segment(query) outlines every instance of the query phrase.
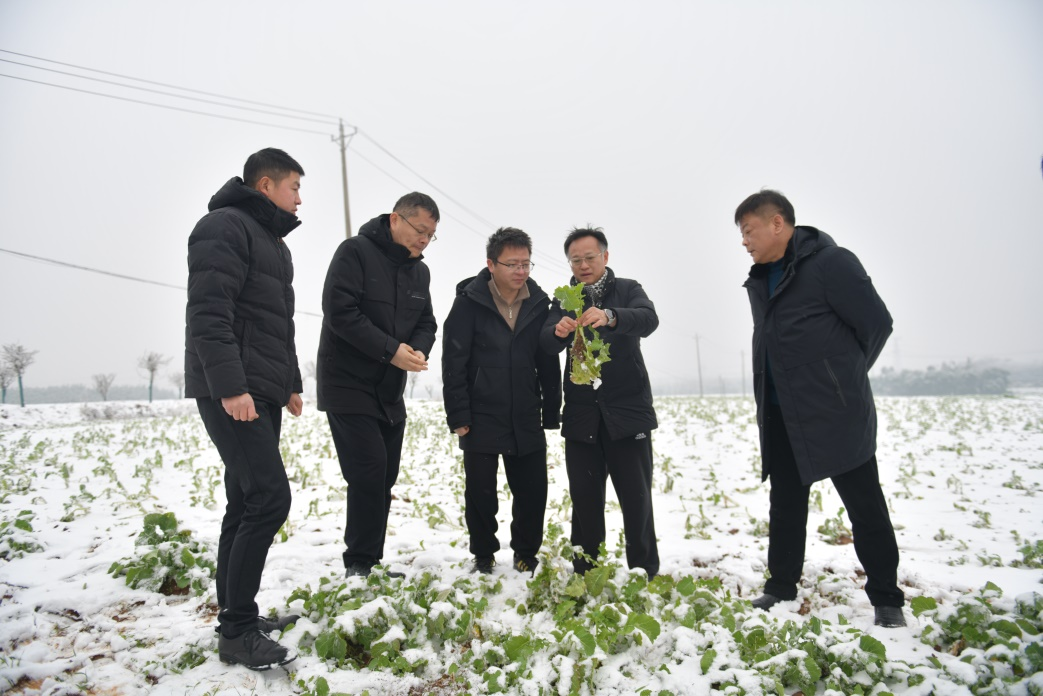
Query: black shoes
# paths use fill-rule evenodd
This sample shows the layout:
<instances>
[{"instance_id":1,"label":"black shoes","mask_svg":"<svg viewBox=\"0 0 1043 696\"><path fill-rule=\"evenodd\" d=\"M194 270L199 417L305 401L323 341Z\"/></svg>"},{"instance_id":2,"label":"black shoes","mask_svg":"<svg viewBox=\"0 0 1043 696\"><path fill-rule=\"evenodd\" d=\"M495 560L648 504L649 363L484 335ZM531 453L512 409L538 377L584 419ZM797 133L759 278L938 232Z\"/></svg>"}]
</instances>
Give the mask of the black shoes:
<instances>
[{"instance_id":1,"label":"black shoes","mask_svg":"<svg viewBox=\"0 0 1043 696\"><path fill-rule=\"evenodd\" d=\"M296 623L300 619L300 615L290 615L272 618L262 617L258 617L258 629L264 633L282 632L289 626Z\"/></svg>"},{"instance_id":2,"label":"black shoes","mask_svg":"<svg viewBox=\"0 0 1043 696\"><path fill-rule=\"evenodd\" d=\"M532 576L538 564L538 560L533 557L523 557L515 556L514 558L513 567L519 572L524 573L528 573Z\"/></svg>"},{"instance_id":3,"label":"black shoes","mask_svg":"<svg viewBox=\"0 0 1043 696\"><path fill-rule=\"evenodd\" d=\"M905 627L907 624L901 607L885 606L874 607L875 615L874 623L878 626L891 628L898 627Z\"/></svg>"},{"instance_id":4,"label":"black shoes","mask_svg":"<svg viewBox=\"0 0 1043 696\"><path fill-rule=\"evenodd\" d=\"M472 572L480 573L485 575L489 575L493 573L493 567L495 563L494 557L490 556L477 556L474 560Z\"/></svg>"},{"instance_id":5,"label":"black shoes","mask_svg":"<svg viewBox=\"0 0 1043 696\"><path fill-rule=\"evenodd\" d=\"M377 564L359 562L346 565L346 578L357 577L364 577L369 575ZM405 574L400 572L396 572L385 570L384 573L388 578L404 578Z\"/></svg>"},{"instance_id":6,"label":"black shoes","mask_svg":"<svg viewBox=\"0 0 1043 696\"><path fill-rule=\"evenodd\" d=\"M754 608L761 609L766 611L775 605L786 600L768 593L765 593L751 601Z\"/></svg>"},{"instance_id":7,"label":"black shoes","mask_svg":"<svg viewBox=\"0 0 1043 696\"><path fill-rule=\"evenodd\" d=\"M218 641L220 660L226 664L240 664L252 670L261 671L285 664L296 659L296 655L290 655L287 649L257 629L252 629L234 638L227 638L221 634Z\"/></svg>"}]
</instances>

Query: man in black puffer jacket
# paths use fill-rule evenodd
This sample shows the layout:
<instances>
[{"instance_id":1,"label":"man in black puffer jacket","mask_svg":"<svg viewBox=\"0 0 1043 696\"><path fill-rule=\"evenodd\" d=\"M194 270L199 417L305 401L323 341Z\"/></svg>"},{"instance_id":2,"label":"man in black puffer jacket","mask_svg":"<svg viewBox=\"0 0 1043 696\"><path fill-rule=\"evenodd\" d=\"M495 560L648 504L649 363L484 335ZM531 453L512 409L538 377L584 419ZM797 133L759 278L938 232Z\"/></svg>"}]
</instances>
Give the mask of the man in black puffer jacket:
<instances>
[{"instance_id":1,"label":"man in black puffer jacket","mask_svg":"<svg viewBox=\"0 0 1043 696\"><path fill-rule=\"evenodd\" d=\"M343 474L348 486L344 562L348 577L366 575L382 559L392 488L398 477L406 415L404 400L407 372L425 371L437 328L430 296L430 274L421 254L435 238L439 214L436 203L426 194L414 192L401 197L390 214L381 215L364 224L357 236L342 242L331 261L323 291L323 320L317 361L318 409L326 412Z\"/></svg>"},{"instance_id":2,"label":"man in black puffer jacket","mask_svg":"<svg viewBox=\"0 0 1043 696\"><path fill-rule=\"evenodd\" d=\"M459 436L465 467L465 513L476 572L491 573L494 554L500 547L497 537L497 470L499 456L503 457L506 476L513 497L511 535L515 570L532 574L537 564L536 555L542 543L547 493L547 453L544 429L558 429L561 400L560 368L557 356L539 349L539 336L549 309L549 297L530 276L532 239L522 230L508 227L497 230L487 241L487 268L457 285L457 297L444 325L442 368L444 402L449 428Z\"/></svg>"},{"instance_id":3,"label":"man in black puffer jacket","mask_svg":"<svg viewBox=\"0 0 1043 696\"><path fill-rule=\"evenodd\" d=\"M292 660L286 649L268 637L268 631L284 628L298 617L261 620L255 600L268 550L290 509L291 492L278 446L283 405L295 416L302 414L301 381L294 339L293 261L283 238L301 223L295 214L301 202L298 192L303 168L285 152L271 147L249 156L242 178L232 178L210 199L209 213L198 222L187 243L189 271L185 359L186 397L195 398L206 428L225 465L226 508L219 541L216 586L219 615L219 651L221 660L260 670Z\"/></svg>"},{"instance_id":4,"label":"man in black puffer jacket","mask_svg":"<svg viewBox=\"0 0 1043 696\"><path fill-rule=\"evenodd\" d=\"M571 359L565 360L563 429L570 494L573 502L572 543L583 547L585 553L595 559L606 534L604 514L606 477L610 475L622 510L628 566L645 569L650 580L658 573L660 564L655 533L651 492L652 462L651 431L657 427L649 379L640 348L640 340L654 333L659 323L655 308L638 281L616 277L608 265L607 239L600 228L574 228L563 244L574 275L572 283L582 282L587 307L578 319L563 311L559 301L554 301L541 334L541 346L556 354L569 345L578 326L585 326L610 345L611 360L602 365L600 385L578 385L571 382ZM592 567L585 559L577 558L573 562L575 571L581 573Z\"/></svg>"},{"instance_id":5,"label":"man in black puffer jacket","mask_svg":"<svg viewBox=\"0 0 1043 696\"><path fill-rule=\"evenodd\" d=\"M762 479L770 479L768 578L763 595L752 601L755 607L766 609L781 601L795 600L803 568L810 485L830 477L852 522L855 551L867 574L865 589L874 607L877 626L904 626L904 594L897 585L898 547L880 482L875 454L877 418L868 375L892 331L892 318L855 255L837 245L830 236L812 227L796 226L793 205L777 191L765 190L750 196L737 208L734 219L754 263L746 283L754 319L753 348L754 387L762 453Z\"/></svg>"}]
</instances>

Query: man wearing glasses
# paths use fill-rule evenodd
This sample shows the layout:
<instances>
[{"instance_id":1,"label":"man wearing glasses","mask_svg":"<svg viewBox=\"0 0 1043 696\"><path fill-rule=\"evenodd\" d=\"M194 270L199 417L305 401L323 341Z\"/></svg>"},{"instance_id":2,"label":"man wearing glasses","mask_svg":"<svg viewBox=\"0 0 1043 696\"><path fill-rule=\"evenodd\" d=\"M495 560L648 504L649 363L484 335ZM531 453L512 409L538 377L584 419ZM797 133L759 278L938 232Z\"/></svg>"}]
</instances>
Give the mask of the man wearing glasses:
<instances>
[{"instance_id":1,"label":"man wearing glasses","mask_svg":"<svg viewBox=\"0 0 1043 696\"><path fill-rule=\"evenodd\" d=\"M403 397L407 373L427 370L427 356L433 347L437 325L432 309L429 268L423 263L423 252L434 239L439 217L438 207L428 195L415 192L401 197L390 214L383 214L362 225L358 235L343 242L333 256L323 288L323 318L318 355L317 374L318 409L326 412L347 488L347 516L343 559L348 577L366 575L382 560L392 488L398 476L406 413Z\"/></svg>"},{"instance_id":2,"label":"man wearing glasses","mask_svg":"<svg viewBox=\"0 0 1043 696\"><path fill-rule=\"evenodd\" d=\"M556 354L569 345L578 326L595 331L610 347L611 360L601 366L601 383L596 387L571 383L571 361L566 361L562 434L565 440L566 465L573 508L571 542L595 560L606 533L604 517L606 478L610 476L622 510L628 567L645 569L650 580L660 571L651 497L652 465L651 431L657 427L649 380L640 349L640 340L652 334L659 324L655 308L638 281L616 277L608 265L607 239L601 228L576 228L566 238L564 246L573 274L572 285L582 281L587 308L578 319L563 311L558 300L553 303L541 334L541 347ZM582 573L593 567L587 559L576 557L573 562L575 572Z\"/></svg>"},{"instance_id":3,"label":"man wearing glasses","mask_svg":"<svg viewBox=\"0 0 1043 696\"><path fill-rule=\"evenodd\" d=\"M539 335L548 313L549 297L531 277L531 237L519 229L507 227L499 229L488 239L486 269L458 284L456 299L444 325L442 365L444 401L448 425L458 437L465 458L465 515L476 572L491 574L499 544L497 537L497 467L501 455L512 496L511 546L514 552L513 566L517 571L532 574L537 564L536 555L542 543L547 493L547 450L544 429L558 429L561 400L560 368L557 356L539 349Z\"/></svg>"}]
</instances>

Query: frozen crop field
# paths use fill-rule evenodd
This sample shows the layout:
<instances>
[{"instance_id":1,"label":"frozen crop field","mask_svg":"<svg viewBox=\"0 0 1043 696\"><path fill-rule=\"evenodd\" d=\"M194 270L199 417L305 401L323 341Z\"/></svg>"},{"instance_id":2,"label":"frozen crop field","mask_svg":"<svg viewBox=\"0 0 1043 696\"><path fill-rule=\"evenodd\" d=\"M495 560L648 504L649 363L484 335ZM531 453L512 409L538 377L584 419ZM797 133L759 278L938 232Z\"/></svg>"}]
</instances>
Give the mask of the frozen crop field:
<instances>
[{"instance_id":1,"label":"frozen crop field","mask_svg":"<svg viewBox=\"0 0 1043 696\"><path fill-rule=\"evenodd\" d=\"M627 570L621 556L621 520L611 492L606 564L584 577L573 577L564 559L570 511L561 440L552 433L547 533L536 576L531 579L510 569L508 491L501 492L499 567L491 578L472 575L463 518L462 460L438 402L411 401L401 474L393 502L385 562L407 578L344 579L340 560L346 494L325 420L309 403L302 418L285 417L282 450L295 494L291 516L271 549L258 600L263 612L298 613L305 617L280 638L300 656L284 668L258 674L217 660L214 598L210 575L223 507L222 466L190 402L120 403L0 408L0 692L23 694L554 694L1043 693L1043 395L1027 393L1005 398L880 398L879 466L902 553L899 580L908 597L906 629L875 628L839 499L828 482L814 485L803 587L797 600L760 613L748 604L764 583L768 493L761 483L752 399L679 397L657 399L655 510L663 574L652 582Z\"/></svg>"}]
</instances>

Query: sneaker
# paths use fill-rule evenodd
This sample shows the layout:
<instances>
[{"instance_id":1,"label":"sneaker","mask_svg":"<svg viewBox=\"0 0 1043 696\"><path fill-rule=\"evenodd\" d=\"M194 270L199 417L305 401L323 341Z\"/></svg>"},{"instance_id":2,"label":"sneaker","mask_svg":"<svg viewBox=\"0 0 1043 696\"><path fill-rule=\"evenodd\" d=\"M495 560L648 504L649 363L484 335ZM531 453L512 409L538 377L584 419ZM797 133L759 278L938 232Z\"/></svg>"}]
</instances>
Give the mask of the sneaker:
<instances>
[{"instance_id":1,"label":"sneaker","mask_svg":"<svg viewBox=\"0 0 1043 696\"><path fill-rule=\"evenodd\" d=\"M290 655L287 649L257 629L252 629L234 638L220 636L218 642L220 660L226 664L241 664L252 670L263 671L289 662L296 659L296 655Z\"/></svg>"},{"instance_id":2,"label":"sneaker","mask_svg":"<svg viewBox=\"0 0 1043 696\"><path fill-rule=\"evenodd\" d=\"M885 606L878 606L874 608L875 614L875 625L889 628L900 627L905 627L907 624L901 607Z\"/></svg>"},{"instance_id":3,"label":"sneaker","mask_svg":"<svg viewBox=\"0 0 1043 696\"><path fill-rule=\"evenodd\" d=\"M292 615L278 616L274 618L258 617L258 629L264 633L282 632L289 626L294 624L300 619L299 615L290 614Z\"/></svg>"},{"instance_id":4,"label":"sneaker","mask_svg":"<svg viewBox=\"0 0 1043 696\"><path fill-rule=\"evenodd\" d=\"M495 563L494 557L490 556L476 556L473 563L472 572L488 575L492 574Z\"/></svg>"},{"instance_id":5,"label":"sneaker","mask_svg":"<svg viewBox=\"0 0 1043 696\"><path fill-rule=\"evenodd\" d=\"M766 611L775 605L786 600L769 593L765 593L751 601L754 608L761 609Z\"/></svg>"},{"instance_id":6,"label":"sneaker","mask_svg":"<svg viewBox=\"0 0 1043 696\"><path fill-rule=\"evenodd\" d=\"M533 557L523 557L515 556L513 564L514 569L521 573L528 573L533 575L539 561Z\"/></svg>"}]
</instances>

